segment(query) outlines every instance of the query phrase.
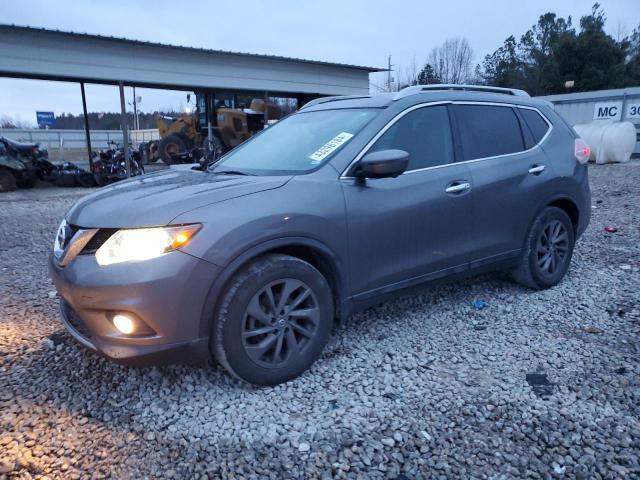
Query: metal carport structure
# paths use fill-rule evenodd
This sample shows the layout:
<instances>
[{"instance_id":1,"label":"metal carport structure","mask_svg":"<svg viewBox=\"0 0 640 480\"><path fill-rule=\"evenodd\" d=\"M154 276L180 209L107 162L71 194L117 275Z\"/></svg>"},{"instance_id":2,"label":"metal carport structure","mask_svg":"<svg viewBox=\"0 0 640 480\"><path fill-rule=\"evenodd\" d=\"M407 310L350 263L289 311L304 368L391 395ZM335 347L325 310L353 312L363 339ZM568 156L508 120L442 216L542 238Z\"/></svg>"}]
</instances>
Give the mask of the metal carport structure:
<instances>
[{"instance_id":1,"label":"metal carport structure","mask_svg":"<svg viewBox=\"0 0 640 480\"><path fill-rule=\"evenodd\" d=\"M259 92L263 95L284 95L296 97L299 105L305 101L320 96L369 94L369 73L383 71L378 68L274 56L241 53L171 45L119 38L22 26L0 24L0 76L8 77L77 82L81 85L88 146L90 151L89 130L84 92L84 83L112 84L120 87L121 107L125 154L128 146L125 117L124 86L184 90L208 89L214 90Z\"/></svg>"}]
</instances>

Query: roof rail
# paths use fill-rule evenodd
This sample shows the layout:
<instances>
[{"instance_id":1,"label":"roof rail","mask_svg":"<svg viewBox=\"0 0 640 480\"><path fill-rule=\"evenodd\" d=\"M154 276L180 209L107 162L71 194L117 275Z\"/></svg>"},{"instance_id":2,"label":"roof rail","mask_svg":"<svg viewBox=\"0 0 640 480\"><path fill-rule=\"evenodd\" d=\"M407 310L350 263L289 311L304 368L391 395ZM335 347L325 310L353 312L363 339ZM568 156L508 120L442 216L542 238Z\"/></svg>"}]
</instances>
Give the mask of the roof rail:
<instances>
[{"instance_id":1,"label":"roof rail","mask_svg":"<svg viewBox=\"0 0 640 480\"><path fill-rule=\"evenodd\" d=\"M369 98L369 95L344 95L342 96L330 96L317 98L310 101L303 105L299 110L300 110L316 105L333 101L347 100L363 98Z\"/></svg>"},{"instance_id":2,"label":"roof rail","mask_svg":"<svg viewBox=\"0 0 640 480\"><path fill-rule=\"evenodd\" d=\"M403 89L396 93L393 100L398 100L402 98L416 94L432 91L441 91L445 90L460 91L466 91L484 93L494 93L518 96L529 97L529 94L523 90L489 86L477 85L445 84L431 84L429 85L420 85L410 86Z\"/></svg>"}]
</instances>

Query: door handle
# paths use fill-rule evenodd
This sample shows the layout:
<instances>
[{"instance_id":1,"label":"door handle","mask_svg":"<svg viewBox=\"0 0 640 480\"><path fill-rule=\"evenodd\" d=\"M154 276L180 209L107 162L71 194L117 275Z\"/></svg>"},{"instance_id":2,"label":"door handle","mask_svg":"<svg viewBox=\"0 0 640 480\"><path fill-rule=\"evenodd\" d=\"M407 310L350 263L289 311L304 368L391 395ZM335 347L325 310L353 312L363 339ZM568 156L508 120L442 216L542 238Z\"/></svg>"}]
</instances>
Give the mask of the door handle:
<instances>
[{"instance_id":1,"label":"door handle","mask_svg":"<svg viewBox=\"0 0 640 480\"><path fill-rule=\"evenodd\" d=\"M466 182L462 181L464 182L455 182L449 185L445 190L446 193L460 193L464 191L469 190L471 187L470 183Z\"/></svg>"},{"instance_id":2,"label":"door handle","mask_svg":"<svg viewBox=\"0 0 640 480\"><path fill-rule=\"evenodd\" d=\"M541 173L545 170L545 165L533 165L528 171L529 174L532 174L537 175Z\"/></svg>"}]
</instances>

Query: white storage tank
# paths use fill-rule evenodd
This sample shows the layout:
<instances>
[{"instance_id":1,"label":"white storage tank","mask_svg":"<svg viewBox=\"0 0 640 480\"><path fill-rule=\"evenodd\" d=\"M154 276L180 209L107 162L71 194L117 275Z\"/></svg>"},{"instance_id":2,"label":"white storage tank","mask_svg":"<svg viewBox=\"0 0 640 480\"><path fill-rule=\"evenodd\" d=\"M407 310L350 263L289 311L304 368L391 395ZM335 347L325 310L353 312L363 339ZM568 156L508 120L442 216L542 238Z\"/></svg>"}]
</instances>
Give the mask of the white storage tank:
<instances>
[{"instance_id":1,"label":"white storage tank","mask_svg":"<svg viewBox=\"0 0 640 480\"><path fill-rule=\"evenodd\" d=\"M633 123L629 122L599 121L594 121L587 124L580 124L573 126L580 137L584 139L591 149L591 153L590 160L594 160L597 164L601 164L613 162L628 162L633 152L636 145L636 128Z\"/></svg>"}]
</instances>

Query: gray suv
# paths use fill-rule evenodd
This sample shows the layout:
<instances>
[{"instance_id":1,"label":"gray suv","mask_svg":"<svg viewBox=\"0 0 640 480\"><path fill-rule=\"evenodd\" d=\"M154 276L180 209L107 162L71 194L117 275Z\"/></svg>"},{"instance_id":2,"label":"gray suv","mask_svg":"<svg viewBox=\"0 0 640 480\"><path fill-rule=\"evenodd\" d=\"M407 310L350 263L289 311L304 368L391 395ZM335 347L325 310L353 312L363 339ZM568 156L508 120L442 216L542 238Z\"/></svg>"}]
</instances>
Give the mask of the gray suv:
<instances>
[{"instance_id":1,"label":"gray suv","mask_svg":"<svg viewBox=\"0 0 640 480\"><path fill-rule=\"evenodd\" d=\"M490 269L510 269L516 281L535 290L551 287L560 282L570 265L574 243L588 225L591 207L586 163L590 150L548 104L528 97L525 92L487 87L437 85L409 88L390 95L324 98L314 101L225 155L205 172L169 170L123 182L97 191L77 202L66 215L58 231L50 261L50 274L61 296L61 314L68 331L83 345L113 360L133 364L202 359L212 355L232 374L252 384L273 385L298 377L318 358L329 338L334 321L421 284Z\"/></svg>"}]
</instances>

